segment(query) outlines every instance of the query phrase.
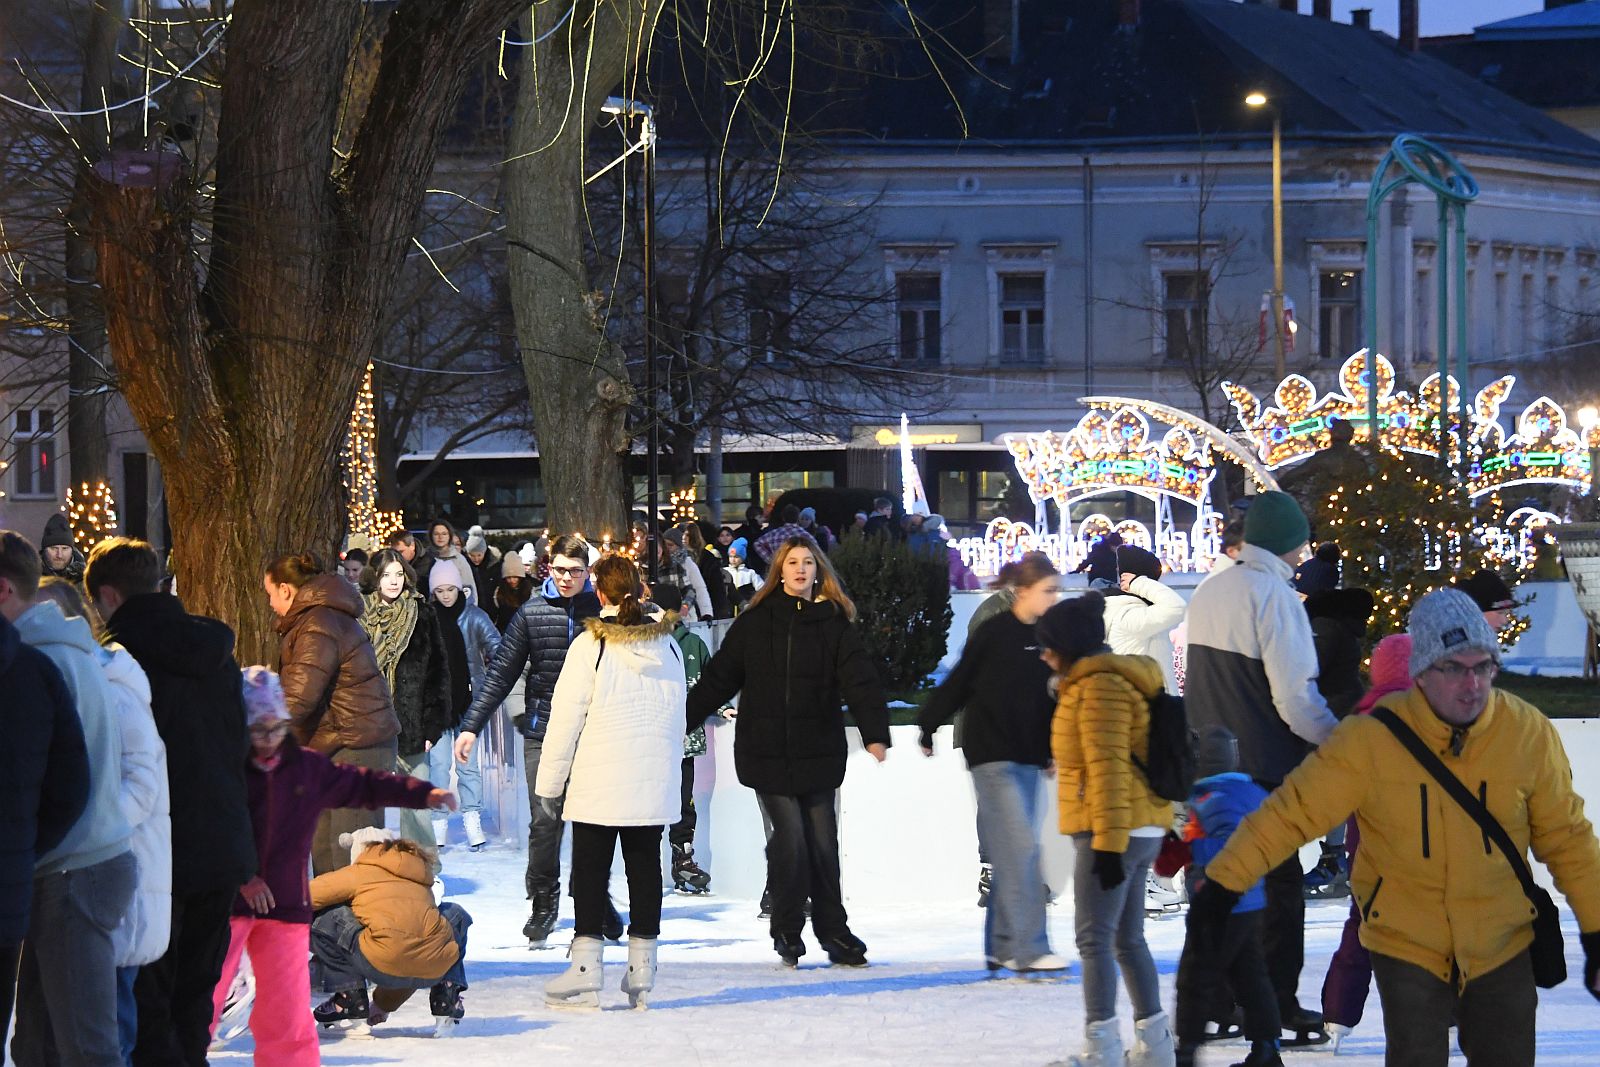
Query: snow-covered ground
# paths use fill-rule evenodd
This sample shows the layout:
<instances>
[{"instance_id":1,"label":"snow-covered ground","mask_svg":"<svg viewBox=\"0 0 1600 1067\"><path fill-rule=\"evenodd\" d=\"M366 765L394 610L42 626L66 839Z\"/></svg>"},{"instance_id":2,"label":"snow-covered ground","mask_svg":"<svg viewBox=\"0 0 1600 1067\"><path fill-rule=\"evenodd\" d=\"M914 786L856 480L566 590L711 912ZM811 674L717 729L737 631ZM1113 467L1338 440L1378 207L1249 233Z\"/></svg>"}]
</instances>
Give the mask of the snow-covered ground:
<instances>
[{"instance_id":1,"label":"snow-covered ground","mask_svg":"<svg viewBox=\"0 0 1600 1067\"><path fill-rule=\"evenodd\" d=\"M484 1067L496 1063L654 1065L743 1064L1046 1064L1076 1050L1083 1025L1081 988L1075 966L1063 980L990 980L981 964L981 910L969 905L857 905L851 926L868 944L872 966L865 970L831 969L814 943L797 973L779 970L753 900L720 897L666 897L658 984L649 1011L630 1011L617 988L621 967L608 968L601 1012L548 1008L542 1003L541 983L563 968L570 931L570 901L548 950L530 952L519 931L527 913L522 891L523 853L516 845L498 844L481 854L449 849L444 869L447 894L473 914L465 1018L450 1041L434 1041L425 997L418 995L370 1038L328 1037L321 1044L325 1064L425 1064L429 1067ZM1600 1007L1581 989L1582 959L1571 914L1565 916L1571 978L1559 990L1541 992L1539 1062L1544 1067L1600 1064ZM1301 1002L1316 1006L1322 977L1346 913L1344 901L1310 904ZM1325 1050L1287 1053L1291 1067L1333 1064L1368 1067L1382 1063L1382 1015L1374 993L1365 1021L1337 1057ZM1183 934L1181 917L1146 923L1168 1006ZM1052 934L1056 950L1073 958L1070 902L1052 908ZM248 1034L212 1056L214 1064L248 1063L251 1045ZM1229 1064L1243 1058L1242 1042L1203 1050L1202 1064ZM613 889L620 908L627 897L618 862ZM1126 998L1122 998L1125 1041L1132 1031ZM625 947L610 946L609 960L625 959Z\"/></svg>"}]
</instances>

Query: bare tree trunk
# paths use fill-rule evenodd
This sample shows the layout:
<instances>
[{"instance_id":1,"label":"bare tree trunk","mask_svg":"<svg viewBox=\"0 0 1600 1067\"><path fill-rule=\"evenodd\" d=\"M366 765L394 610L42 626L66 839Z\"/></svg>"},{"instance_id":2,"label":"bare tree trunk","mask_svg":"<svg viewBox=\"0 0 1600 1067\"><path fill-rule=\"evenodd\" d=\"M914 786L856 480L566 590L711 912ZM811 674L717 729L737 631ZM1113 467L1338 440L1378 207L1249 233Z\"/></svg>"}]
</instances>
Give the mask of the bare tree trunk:
<instances>
[{"instance_id":1,"label":"bare tree trunk","mask_svg":"<svg viewBox=\"0 0 1600 1067\"><path fill-rule=\"evenodd\" d=\"M591 302L592 290L584 263L583 181L587 135L608 93L634 71L662 0L582 0L563 27L523 60L511 138L506 201L510 292L529 390L550 529L628 540L624 498L616 488L626 484L625 464L629 441L625 415L632 396L622 352L602 334ZM558 16L552 11L544 25L522 21L529 40Z\"/></svg>"}]
</instances>

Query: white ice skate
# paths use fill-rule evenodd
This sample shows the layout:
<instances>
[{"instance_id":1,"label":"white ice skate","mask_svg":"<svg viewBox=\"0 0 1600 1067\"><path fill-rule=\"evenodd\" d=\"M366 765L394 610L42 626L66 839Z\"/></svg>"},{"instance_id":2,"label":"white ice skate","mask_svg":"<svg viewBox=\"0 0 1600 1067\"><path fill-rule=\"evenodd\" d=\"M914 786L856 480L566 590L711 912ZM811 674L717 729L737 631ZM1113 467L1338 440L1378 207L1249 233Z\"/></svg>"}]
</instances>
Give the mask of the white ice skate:
<instances>
[{"instance_id":1,"label":"white ice skate","mask_svg":"<svg viewBox=\"0 0 1600 1067\"><path fill-rule=\"evenodd\" d=\"M1182 890L1170 880L1162 879L1152 872L1147 875L1145 895L1145 911L1148 916L1157 917L1178 914L1182 909L1184 897Z\"/></svg>"},{"instance_id":2,"label":"white ice skate","mask_svg":"<svg viewBox=\"0 0 1600 1067\"><path fill-rule=\"evenodd\" d=\"M557 1007L570 1007L599 1008L599 993L603 980L603 940L595 937L575 937L569 951L570 961L568 969L545 985L546 1004Z\"/></svg>"},{"instance_id":3,"label":"white ice skate","mask_svg":"<svg viewBox=\"0 0 1600 1067\"><path fill-rule=\"evenodd\" d=\"M229 991L214 1037L212 1048L220 1048L244 1032L248 1027L255 991L255 982L247 955L241 956L239 970Z\"/></svg>"}]
</instances>

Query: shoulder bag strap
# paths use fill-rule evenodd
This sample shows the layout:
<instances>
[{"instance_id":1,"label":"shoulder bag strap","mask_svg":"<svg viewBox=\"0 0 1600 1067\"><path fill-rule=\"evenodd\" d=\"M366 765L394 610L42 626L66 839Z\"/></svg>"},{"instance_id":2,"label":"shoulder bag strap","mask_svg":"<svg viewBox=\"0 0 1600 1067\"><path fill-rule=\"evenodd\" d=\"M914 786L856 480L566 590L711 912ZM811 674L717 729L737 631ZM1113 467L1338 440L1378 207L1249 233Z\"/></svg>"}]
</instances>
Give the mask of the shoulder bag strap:
<instances>
[{"instance_id":1,"label":"shoulder bag strap","mask_svg":"<svg viewBox=\"0 0 1600 1067\"><path fill-rule=\"evenodd\" d=\"M1371 711L1372 717L1383 723L1408 750L1416 760L1482 829L1506 857L1529 899L1537 903L1537 889L1524 857L1501 825L1484 806L1429 748L1421 738L1390 709L1380 706Z\"/></svg>"}]
</instances>

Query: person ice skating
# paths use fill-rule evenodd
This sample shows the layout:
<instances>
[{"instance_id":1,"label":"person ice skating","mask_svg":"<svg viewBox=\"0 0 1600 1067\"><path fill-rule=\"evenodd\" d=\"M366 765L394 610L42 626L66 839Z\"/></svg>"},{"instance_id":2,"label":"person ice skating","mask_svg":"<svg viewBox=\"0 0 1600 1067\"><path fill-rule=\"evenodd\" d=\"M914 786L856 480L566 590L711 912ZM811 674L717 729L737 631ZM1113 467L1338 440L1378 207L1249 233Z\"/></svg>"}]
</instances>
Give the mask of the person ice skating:
<instances>
[{"instance_id":1,"label":"person ice skating","mask_svg":"<svg viewBox=\"0 0 1600 1067\"><path fill-rule=\"evenodd\" d=\"M1107 643L1113 652L1126 655L1147 655L1161 665L1167 689L1176 690L1176 681L1171 633L1183 619L1187 605L1178 593L1161 582L1163 568L1159 558L1147 550L1131 545L1124 545L1116 550L1117 585L1103 591L1106 597Z\"/></svg>"},{"instance_id":2,"label":"person ice skating","mask_svg":"<svg viewBox=\"0 0 1600 1067\"><path fill-rule=\"evenodd\" d=\"M672 855L672 873L675 892L687 895L706 894L710 889L710 875L695 862L694 839L698 821L694 795L696 757L704 755L708 752L706 727L702 726L686 735L683 746L684 754L681 765L681 817L669 827L668 837ZM679 619L672 632L684 665L686 686L692 688L710 657L710 652L704 641ZM682 593L674 587L665 586L652 592L652 602L665 613L676 614L682 603Z\"/></svg>"},{"instance_id":3,"label":"person ice skating","mask_svg":"<svg viewBox=\"0 0 1600 1067\"><path fill-rule=\"evenodd\" d=\"M687 620L694 621L702 619L709 621L713 616L712 601L696 557L685 548L686 533L690 523L682 527L674 527L663 530L658 545L657 571L653 587L674 586L682 592Z\"/></svg>"},{"instance_id":4,"label":"person ice skating","mask_svg":"<svg viewBox=\"0 0 1600 1067\"><path fill-rule=\"evenodd\" d=\"M1364 914L1359 938L1370 954L1385 1021L1385 1062L1391 1067L1444 1067L1449 1057L1449 1029L1453 1019L1469 1066L1534 1063L1536 987L1530 952L1535 911L1515 867L1489 827L1469 813L1467 802L1475 799L1523 865L1528 848L1546 866L1576 917L1584 954L1583 987L1600 1000L1600 845L1572 784L1572 771L1555 727L1537 708L1491 684L1499 668L1499 643L1474 601L1456 589L1441 589L1418 599L1409 616L1411 690L1385 698L1369 715L1353 715L1277 789L1208 865L1208 882L1191 900L1190 937L1214 946L1240 891L1285 856L1353 812L1362 835L1351 884ZM1420 754L1407 747L1407 737L1417 739ZM1451 777L1460 788L1460 799L1447 786ZM1423 756L1443 765L1430 772Z\"/></svg>"},{"instance_id":5,"label":"person ice skating","mask_svg":"<svg viewBox=\"0 0 1600 1067\"><path fill-rule=\"evenodd\" d=\"M372 560L379 584L376 591L366 596L360 624L371 640L376 659L390 691L400 730L398 735L396 770L407 775L428 774L429 750L450 727L452 718L451 695L452 681L443 630L437 614L417 590L416 574L395 550L383 550ZM400 835L428 847L436 846L431 822L413 811L401 812Z\"/></svg>"},{"instance_id":6,"label":"person ice skating","mask_svg":"<svg viewBox=\"0 0 1600 1067\"><path fill-rule=\"evenodd\" d=\"M1480 570L1454 580L1453 587L1468 595L1478 606L1490 628L1498 633L1509 624L1512 612L1518 605L1511 589L1499 574L1491 570Z\"/></svg>"},{"instance_id":7,"label":"person ice skating","mask_svg":"<svg viewBox=\"0 0 1600 1067\"><path fill-rule=\"evenodd\" d=\"M82 730L89 767L89 796L81 817L53 848L38 851L34 862L31 908L16 983L16 1028L11 1050L17 1063L28 1065L59 1062L110 1067L120 1063L114 933L134 894L138 866L130 849L132 832L120 799L122 746L114 693L101 665L99 646L84 618L66 618L54 602L38 598L41 565L38 550L18 533L0 529L0 613L14 626L19 638L49 658L64 679Z\"/></svg>"},{"instance_id":8,"label":"person ice skating","mask_svg":"<svg viewBox=\"0 0 1600 1067\"><path fill-rule=\"evenodd\" d=\"M1367 624L1375 609L1374 596L1364 588L1324 590L1308 596L1304 604L1311 623L1318 664L1317 686L1335 717L1341 719L1348 715L1361 698L1364 688L1361 675ZM1345 849L1345 828L1342 823L1324 838L1319 862L1303 876L1304 891L1308 898L1342 897L1348 894L1348 866Z\"/></svg>"},{"instance_id":9,"label":"person ice skating","mask_svg":"<svg viewBox=\"0 0 1600 1067\"><path fill-rule=\"evenodd\" d=\"M452 724L428 750L429 779L447 786L453 768L457 776L463 829L469 848L478 852L488 841L482 830L479 753L461 763L454 760L454 743L462 718L473 694L482 686L487 667L499 646L500 634L487 614L464 597L461 590L451 583L453 572L439 561L430 573L430 592L439 616L448 654L451 658ZM433 823L437 844L442 848L446 842L449 819L435 815ZM453 660L459 651L461 661L459 665Z\"/></svg>"},{"instance_id":10,"label":"person ice skating","mask_svg":"<svg viewBox=\"0 0 1600 1067\"><path fill-rule=\"evenodd\" d=\"M40 544L41 568L41 577L56 577L72 582L81 581L85 567L85 558L75 545L68 518L64 513L56 512L46 522Z\"/></svg>"},{"instance_id":11,"label":"person ice skating","mask_svg":"<svg viewBox=\"0 0 1600 1067\"><path fill-rule=\"evenodd\" d=\"M169 950L172 908L172 855L167 754L151 713L151 683L128 651L111 642L100 647L99 656L110 690L121 741L119 802L132 831L130 842L136 865L134 893L127 910L113 933L118 998L117 1011L120 1056L129 1063L139 1030L134 986L140 968L161 958ZM68 618L81 618L103 639L103 625L72 582L52 577L42 581L38 598L52 600Z\"/></svg>"},{"instance_id":12,"label":"person ice skating","mask_svg":"<svg viewBox=\"0 0 1600 1067\"><path fill-rule=\"evenodd\" d=\"M1200 731L1221 725L1238 739L1241 770L1270 792L1315 746L1325 740L1337 723L1316 685L1317 661L1311 625L1300 597L1290 584L1294 569L1307 550L1310 526L1295 499L1278 491L1251 496L1242 531L1245 542L1234 564L1216 571L1192 593L1187 618L1185 696L1190 725ZM1289 854L1265 883L1264 944L1284 1030L1292 1035L1284 1043L1318 1043L1328 1040L1320 1014L1300 1006L1297 993L1304 956L1303 872L1297 854Z\"/></svg>"},{"instance_id":13,"label":"person ice skating","mask_svg":"<svg viewBox=\"0 0 1600 1067\"><path fill-rule=\"evenodd\" d=\"M358 621L365 610L362 595L337 576L323 573L321 558L310 552L278 556L268 567L262 580L280 637L281 680L297 745L322 753L335 763L388 771L395 766L400 725L371 641ZM322 814L312 848L313 874L346 866L349 853L338 845L338 835L368 826L382 826L382 812L339 808Z\"/></svg>"},{"instance_id":14,"label":"person ice skating","mask_svg":"<svg viewBox=\"0 0 1600 1067\"><path fill-rule=\"evenodd\" d=\"M1100 581L1108 588L1116 585L1118 580L1117 551L1123 543L1122 535L1112 530L1099 538L1073 573L1087 573L1091 582Z\"/></svg>"},{"instance_id":15,"label":"person ice skating","mask_svg":"<svg viewBox=\"0 0 1600 1067\"><path fill-rule=\"evenodd\" d=\"M570 645L583 630L584 620L599 613L599 603L589 584L589 545L580 537L568 534L555 537L550 543L550 574L536 595L532 596L512 615L491 665L463 720L454 746L457 761L470 759L478 736L500 704L507 698L526 666L524 711L512 720L521 734L530 805L528 857L525 885L532 906L524 932L532 947L542 948L559 915L560 849L564 821L546 813L534 790L547 727L551 698ZM605 933L620 937L620 919L610 915Z\"/></svg>"},{"instance_id":16,"label":"person ice skating","mask_svg":"<svg viewBox=\"0 0 1600 1067\"><path fill-rule=\"evenodd\" d=\"M1163 1010L1154 962L1144 938L1144 892L1150 867L1173 820L1172 805L1155 794L1133 761L1149 759L1150 701L1164 690L1161 666L1147 656L1114 655L1106 646L1105 597L1094 591L1059 603L1044 613L1035 629L1042 655L1056 676L1057 703L1051 727L1051 747L1057 770L1060 833L1072 835L1077 850L1073 877L1075 933L1083 971L1086 1023L1084 1052L1068 1061L1075 1067L1109 1067L1123 1063L1123 1049L1116 1014L1116 987L1119 965L1135 1011L1135 1041L1127 1056L1128 1067L1170 1067L1175 1052L1168 1018Z\"/></svg>"},{"instance_id":17,"label":"person ice skating","mask_svg":"<svg viewBox=\"0 0 1600 1067\"><path fill-rule=\"evenodd\" d=\"M387 547L399 553L402 559L415 570L420 569L426 570L432 564L432 557L429 546L408 531L400 530L391 535Z\"/></svg>"},{"instance_id":18,"label":"person ice skating","mask_svg":"<svg viewBox=\"0 0 1600 1067\"><path fill-rule=\"evenodd\" d=\"M724 570L725 582L728 589L731 608L735 615L745 610L763 585L763 579L755 569L747 564L750 549L747 542L741 537L729 544L728 564Z\"/></svg>"},{"instance_id":19,"label":"person ice skating","mask_svg":"<svg viewBox=\"0 0 1600 1067\"><path fill-rule=\"evenodd\" d=\"M563 818L572 826L572 891L575 915L569 968L544 986L550 1004L596 1006L603 981L603 951L611 860L620 842L629 888L628 968L620 986L633 1007L644 1007L655 980L661 909L660 841L666 825L679 821L686 692L684 661L672 633L679 619L670 613L654 620L642 611L640 571L626 556L612 555L594 564L594 585L602 609L572 644L555 687L535 791L546 816Z\"/></svg>"},{"instance_id":20,"label":"person ice skating","mask_svg":"<svg viewBox=\"0 0 1600 1067\"><path fill-rule=\"evenodd\" d=\"M310 987L307 963L312 912L307 867L321 811L331 808L454 808L455 796L418 779L350 764L338 764L314 749L301 747L292 736L292 719L279 677L265 667L253 666L242 672L242 689L249 725L251 748L246 770L251 821L258 848L258 870L236 895L222 972L213 997L213 1029L219 1020L242 954L248 951L256 983L249 1024L255 1045L255 1062L263 1067L317 1067L319 1056L314 1020L308 1010Z\"/></svg>"},{"instance_id":21,"label":"person ice skating","mask_svg":"<svg viewBox=\"0 0 1600 1067\"><path fill-rule=\"evenodd\" d=\"M526 564L518 552L512 550L504 555L500 568L500 578L494 591L492 616L498 629L504 633L520 609L531 597L533 589Z\"/></svg>"},{"instance_id":22,"label":"person ice skating","mask_svg":"<svg viewBox=\"0 0 1600 1067\"><path fill-rule=\"evenodd\" d=\"M455 584L464 591L466 598L476 603L476 576L472 566L458 545L461 537L447 520L439 518L429 524L430 554L432 558L425 569L413 568L420 581L431 575L434 564L444 561L455 570L459 579Z\"/></svg>"},{"instance_id":23,"label":"person ice skating","mask_svg":"<svg viewBox=\"0 0 1600 1067\"><path fill-rule=\"evenodd\" d=\"M1323 983L1321 1005L1334 1050L1338 1052L1343 1039L1361 1021L1372 978L1371 957L1360 942L1361 908L1359 898L1353 898L1340 942L1331 960ZM1410 667L1411 639L1407 633L1386 635L1373 650L1370 665L1371 686L1352 711L1357 714L1367 714L1388 696L1411 689ZM1359 831L1354 818L1346 821L1344 871L1351 870L1359 845Z\"/></svg>"},{"instance_id":24,"label":"person ice skating","mask_svg":"<svg viewBox=\"0 0 1600 1067\"><path fill-rule=\"evenodd\" d=\"M855 608L828 562L807 536L788 539L778 546L764 586L732 626L688 698L688 725L693 730L739 695L734 757L740 782L754 790L774 829L767 846L768 884L772 898L770 929L779 958L792 967L806 951L801 935L809 896L813 932L833 963L850 966L866 966L866 945L850 931L842 898L835 796L844 776L848 747L840 699L848 704L867 753L882 763L890 743L886 704L877 673L855 627Z\"/></svg>"},{"instance_id":25,"label":"person ice skating","mask_svg":"<svg viewBox=\"0 0 1600 1067\"><path fill-rule=\"evenodd\" d=\"M475 605L491 615L494 609L494 594L500 574L502 556L499 550L488 544L484 529L475 524L468 531L462 551L473 573L476 590Z\"/></svg>"},{"instance_id":26,"label":"person ice skating","mask_svg":"<svg viewBox=\"0 0 1600 1067\"><path fill-rule=\"evenodd\" d=\"M770 575L771 565L780 547L785 541L796 538L802 538L811 543L816 544L813 534L800 525L800 509L791 504L785 506L780 514L780 522L767 528L756 541L751 543L751 547L758 557L766 562L766 567Z\"/></svg>"},{"instance_id":27,"label":"person ice skating","mask_svg":"<svg viewBox=\"0 0 1600 1067\"><path fill-rule=\"evenodd\" d=\"M340 561L340 572L343 576L353 587L361 588L363 572L367 567L369 558L366 552L359 548L352 548L346 552Z\"/></svg>"},{"instance_id":28,"label":"person ice skating","mask_svg":"<svg viewBox=\"0 0 1600 1067\"><path fill-rule=\"evenodd\" d=\"M1303 562L1297 569L1293 579L1296 590L1306 598L1338 589L1341 583L1341 565L1342 553L1335 542L1325 542L1317 546L1311 558Z\"/></svg>"},{"instance_id":29,"label":"person ice skating","mask_svg":"<svg viewBox=\"0 0 1600 1067\"><path fill-rule=\"evenodd\" d=\"M170 811L171 944L160 958L141 967L133 987L139 1028L133 1058L138 1067L203 1066L212 1015L212 992L219 978L234 895L255 869L256 859L246 799L245 764L249 743L232 630L217 620L186 613L179 599L161 591L162 561L150 543L113 537L102 541L91 550L84 576L85 589L103 618L106 638L124 646L148 678L155 727L165 748Z\"/></svg>"},{"instance_id":30,"label":"person ice skating","mask_svg":"<svg viewBox=\"0 0 1600 1067\"><path fill-rule=\"evenodd\" d=\"M1021 972L1060 971L1068 965L1049 948L1040 846L1035 826L1042 776L1051 773L1050 729L1055 703L1049 688L1051 669L1041 659L1034 629L1040 617L1059 599L1062 578L1051 563L1034 559L1019 565L1007 576L1012 593L1010 610L988 620L968 640L956 666L930 697L918 718L923 755L933 756L933 732L962 710L964 728L962 748L977 793L977 824L982 850L993 870L983 934L987 967Z\"/></svg>"},{"instance_id":31,"label":"person ice skating","mask_svg":"<svg viewBox=\"0 0 1600 1067\"><path fill-rule=\"evenodd\" d=\"M1243 1007L1245 1036L1252 1046L1242 1067L1283 1067L1278 1047L1281 1029L1276 1000L1261 947L1261 916L1266 904L1262 883L1258 880L1242 895L1227 918L1222 941L1203 950L1198 944L1186 943L1179 961L1176 1008L1177 1067L1194 1067L1198 1047L1206 1038L1206 1027L1217 986L1225 979ZM1190 799L1184 837L1193 858L1186 884L1193 888L1203 884L1205 866L1224 845L1246 816L1258 809L1267 792L1237 769L1237 742L1225 728L1212 727L1199 742L1198 777Z\"/></svg>"},{"instance_id":32,"label":"person ice skating","mask_svg":"<svg viewBox=\"0 0 1600 1067\"><path fill-rule=\"evenodd\" d=\"M388 831L368 829L353 834L351 865L318 877L310 882L312 981L318 992L332 995L312 1011L314 1020L325 1027L361 1031L384 1021L419 989L429 989L429 1006L436 1023L435 1036L448 1036L465 1014L462 994L468 987L464 964L471 916L455 902L435 903L432 886L437 867L437 855L411 841L398 838ZM376 986L369 1001L367 984Z\"/></svg>"},{"instance_id":33,"label":"person ice skating","mask_svg":"<svg viewBox=\"0 0 1600 1067\"><path fill-rule=\"evenodd\" d=\"M0 777L0 811L7 813L6 834L0 840L0 1052L11 1021L17 971L30 914L36 857L54 851L81 817L90 796L90 770L83 731L64 678L47 656L23 642L6 611L0 609L0 689L8 698L0 703L0 730L6 739L11 771ZM6 551L12 547L0 534L0 597L9 600L22 578Z\"/></svg>"}]
</instances>

